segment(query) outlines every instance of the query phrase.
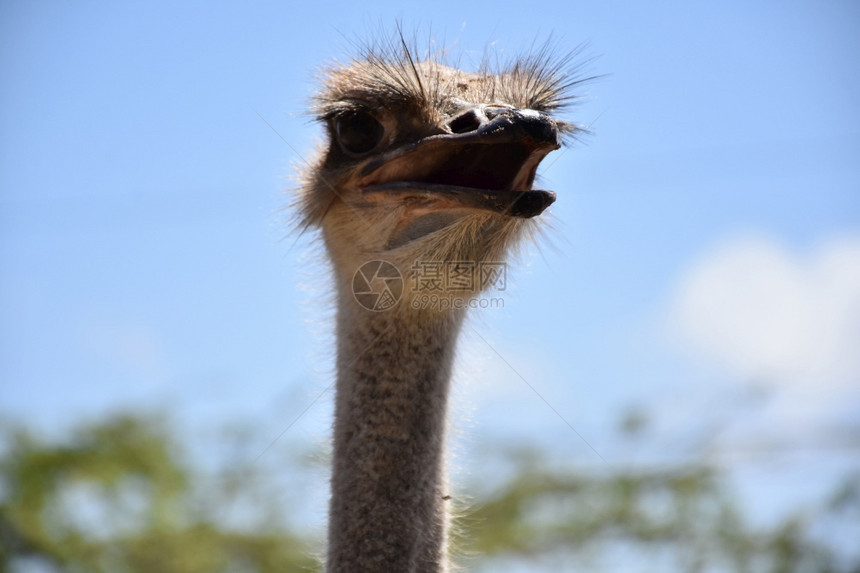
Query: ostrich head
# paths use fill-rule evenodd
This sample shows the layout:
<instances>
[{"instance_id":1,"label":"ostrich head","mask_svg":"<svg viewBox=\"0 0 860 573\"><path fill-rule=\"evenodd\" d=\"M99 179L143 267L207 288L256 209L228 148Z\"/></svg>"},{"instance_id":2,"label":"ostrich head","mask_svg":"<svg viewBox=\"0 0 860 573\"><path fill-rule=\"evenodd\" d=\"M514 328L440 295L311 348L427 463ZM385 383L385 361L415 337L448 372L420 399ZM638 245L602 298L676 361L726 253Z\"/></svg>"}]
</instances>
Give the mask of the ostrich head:
<instances>
[{"instance_id":1,"label":"ostrich head","mask_svg":"<svg viewBox=\"0 0 860 573\"><path fill-rule=\"evenodd\" d=\"M394 264L405 274L415 261L497 261L536 224L531 220L556 200L553 192L534 188L537 166L546 155L561 146L562 138L579 130L575 125L557 119L551 115L573 100L570 90L577 82L568 72L570 57L553 60L547 48L492 72L486 65L476 73L466 73L431 59L418 62L402 38L383 49L367 49L361 58L325 71L322 90L315 97L314 115L327 127L327 141L311 170L305 174L301 200L305 226L322 226L323 236L340 282L350 280L357 267L368 261L381 258Z\"/></svg>"}]
</instances>

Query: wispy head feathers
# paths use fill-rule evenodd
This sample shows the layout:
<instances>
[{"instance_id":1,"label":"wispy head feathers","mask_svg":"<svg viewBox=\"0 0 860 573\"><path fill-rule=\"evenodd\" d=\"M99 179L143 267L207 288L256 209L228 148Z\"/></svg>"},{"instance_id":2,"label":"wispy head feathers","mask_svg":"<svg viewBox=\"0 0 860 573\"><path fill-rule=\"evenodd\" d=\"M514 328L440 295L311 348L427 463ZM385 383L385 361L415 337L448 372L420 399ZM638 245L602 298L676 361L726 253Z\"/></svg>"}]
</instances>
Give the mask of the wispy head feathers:
<instances>
[{"instance_id":1,"label":"wispy head feathers","mask_svg":"<svg viewBox=\"0 0 860 573\"><path fill-rule=\"evenodd\" d=\"M312 111L318 119L325 120L356 107L389 109L396 107L432 123L452 108L452 101L465 101L477 104L503 104L540 111L552 115L575 103L580 96L575 90L592 78L583 76L583 67L590 62L582 58L583 46L566 53L559 52L552 39L521 56L500 62L486 57L474 72L462 71L449 64L447 50L421 50L416 40L408 41L399 27L395 33L357 46L357 54L348 64L337 64L323 71L321 81L323 87L314 99ZM578 130L576 125L559 122L563 132L570 134Z\"/></svg>"}]
</instances>

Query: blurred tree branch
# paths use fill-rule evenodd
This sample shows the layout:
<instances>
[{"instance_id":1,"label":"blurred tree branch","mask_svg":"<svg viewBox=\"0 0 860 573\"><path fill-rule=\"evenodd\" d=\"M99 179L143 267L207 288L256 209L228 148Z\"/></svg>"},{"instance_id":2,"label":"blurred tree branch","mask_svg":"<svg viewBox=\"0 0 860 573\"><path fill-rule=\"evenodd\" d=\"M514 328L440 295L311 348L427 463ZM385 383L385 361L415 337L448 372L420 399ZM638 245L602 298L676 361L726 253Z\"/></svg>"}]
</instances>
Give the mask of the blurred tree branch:
<instances>
[{"instance_id":1,"label":"blurred tree branch","mask_svg":"<svg viewBox=\"0 0 860 573\"><path fill-rule=\"evenodd\" d=\"M23 428L8 431L0 471L2 499L0 506L0 571L20 570L25 559L39 562L40 571L170 572L189 573L223 571L271 572L310 570L316 563L308 556L306 543L291 533L266 523L251 531L233 531L206 517L195 505L195 474L181 463L175 443L156 421L128 416L121 416L77 429L62 445L43 443ZM209 499L216 508L221 499Z\"/></svg>"},{"instance_id":2,"label":"blurred tree branch","mask_svg":"<svg viewBox=\"0 0 860 573\"><path fill-rule=\"evenodd\" d=\"M266 475L276 481L269 489L257 473L251 433L232 431L217 440L232 453L215 475L191 464L162 419L121 415L76 428L60 441L40 440L27 428L7 428L2 432L3 448L0 460L0 572L163 572L167 573L313 571L320 565L309 555L322 541L297 532L282 519L285 511L271 487L284 488L284 476L269 468ZM514 465L511 477L490 491L475 486L475 504L456 520L471 571L497 571L512 563L522 563L522 570L583 571L650 571L767 573L858 573L860 565L812 534L814 525L827 520L836 523L855 521L860 512L860 474L850 474L816 513L798 511L770 527L752 526L746 508L740 507L719 466L696 460L650 468L550 469L546 459L534 450L493 454ZM285 471L298 480L309 469L291 461ZM240 508L242 527L230 522L235 507ZM623 428L642 429L644 421L627 422Z\"/></svg>"}]
</instances>

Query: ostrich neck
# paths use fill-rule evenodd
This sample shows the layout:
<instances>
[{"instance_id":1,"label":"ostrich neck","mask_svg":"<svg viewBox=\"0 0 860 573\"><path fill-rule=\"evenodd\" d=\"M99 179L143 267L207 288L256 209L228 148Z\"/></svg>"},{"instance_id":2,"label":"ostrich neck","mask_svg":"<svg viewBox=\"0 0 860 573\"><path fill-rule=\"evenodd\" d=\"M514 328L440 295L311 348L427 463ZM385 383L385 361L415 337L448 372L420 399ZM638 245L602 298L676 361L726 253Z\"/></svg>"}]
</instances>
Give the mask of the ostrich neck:
<instances>
[{"instance_id":1,"label":"ostrich neck","mask_svg":"<svg viewBox=\"0 0 860 573\"><path fill-rule=\"evenodd\" d=\"M462 313L433 313L406 310L375 312L361 310L350 295L338 308L338 345L332 488L327 573L360 572L436 573L446 571L448 500L443 454L449 384L456 339L463 319Z\"/></svg>"}]
</instances>

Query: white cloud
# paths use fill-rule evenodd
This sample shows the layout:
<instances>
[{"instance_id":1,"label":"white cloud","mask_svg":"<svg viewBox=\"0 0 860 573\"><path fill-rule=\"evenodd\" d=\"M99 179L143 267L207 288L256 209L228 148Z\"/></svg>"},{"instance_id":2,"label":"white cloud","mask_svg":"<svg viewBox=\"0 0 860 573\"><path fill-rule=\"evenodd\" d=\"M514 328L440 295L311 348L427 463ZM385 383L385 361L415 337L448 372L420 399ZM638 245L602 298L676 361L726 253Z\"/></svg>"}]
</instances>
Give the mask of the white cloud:
<instances>
[{"instance_id":1,"label":"white cloud","mask_svg":"<svg viewBox=\"0 0 860 573\"><path fill-rule=\"evenodd\" d=\"M794 253L774 241L759 237L739 237L723 243L707 253L685 271L673 299L671 313L673 330L687 346L723 365L742 380L762 384L776 393L782 409L787 407L796 412L815 410L850 396L860 384L860 236L831 238L809 253Z\"/></svg>"}]
</instances>

